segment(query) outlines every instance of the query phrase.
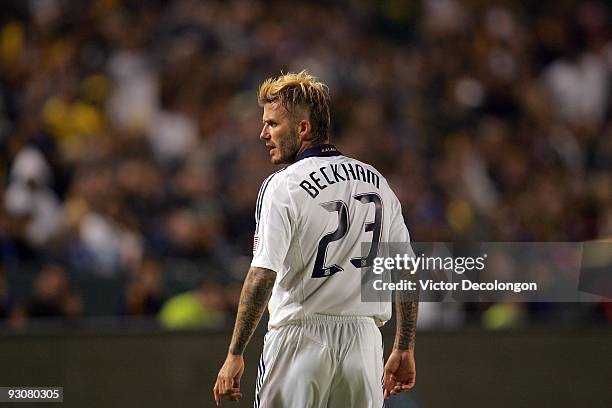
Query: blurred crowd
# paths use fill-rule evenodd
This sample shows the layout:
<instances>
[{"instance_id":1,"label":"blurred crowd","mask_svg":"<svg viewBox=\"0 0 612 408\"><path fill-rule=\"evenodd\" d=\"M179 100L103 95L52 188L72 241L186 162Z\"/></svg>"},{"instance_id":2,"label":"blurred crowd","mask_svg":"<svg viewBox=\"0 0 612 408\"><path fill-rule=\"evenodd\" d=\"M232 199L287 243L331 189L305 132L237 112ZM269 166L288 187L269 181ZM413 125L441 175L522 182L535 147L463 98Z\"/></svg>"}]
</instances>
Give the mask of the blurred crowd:
<instances>
[{"instance_id":1,"label":"blurred crowd","mask_svg":"<svg viewBox=\"0 0 612 408\"><path fill-rule=\"evenodd\" d=\"M202 1L66 0L2 1L0 21L0 186L0 316L19 322L38 316L81 317L84 303L70 277L76 272L106 279L121 276L127 280L117 314L175 316L183 303L202 310L193 312L214 326L236 307L236 284L247 269L254 223L254 206L261 181L274 170L258 137L262 121L255 92L262 79L284 72L307 69L329 85L332 97L332 139L343 153L374 165L387 177L399 197L412 238L417 241L580 241L612 237L612 9L602 1L419 0L272 2L244 0ZM167 300L163 283L167 272L158 266L161 259L197 259L205 262L201 280L185 298ZM462 322L476 316L483 323L528 321L532 308L514 304L506 309L474 307L450 311L451 321ZM6 271L31 263L37 271L29 297L13 297ZM589 315L612 320L610 307L599 304L588 310Z\"/></svg>"}]
</instances>

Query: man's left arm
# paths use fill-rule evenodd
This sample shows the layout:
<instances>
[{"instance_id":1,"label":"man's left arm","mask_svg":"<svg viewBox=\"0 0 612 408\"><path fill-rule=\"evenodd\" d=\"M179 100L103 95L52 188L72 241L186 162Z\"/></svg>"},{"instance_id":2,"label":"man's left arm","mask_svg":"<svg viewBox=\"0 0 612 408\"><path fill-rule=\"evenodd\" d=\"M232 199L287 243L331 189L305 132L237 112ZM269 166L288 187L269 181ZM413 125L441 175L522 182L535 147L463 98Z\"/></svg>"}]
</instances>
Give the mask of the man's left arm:
<instances>
[{"instance_id":1,"label":"man's left arm","mask_svg":"<svg viewBox=\"0 0 612 408\"><path fill-rule=\"evenodd\" d=\"M243 353L257 326L263 314L271 294L277 273L272 270L258 267L251 267L245 279L241 293L237 316L227 357L218 375L213 391L215 400L218 406L222 396L230 400L236 401L241 398L240 387L240 379L244 370Z\"/></svg>"}]
</instances>

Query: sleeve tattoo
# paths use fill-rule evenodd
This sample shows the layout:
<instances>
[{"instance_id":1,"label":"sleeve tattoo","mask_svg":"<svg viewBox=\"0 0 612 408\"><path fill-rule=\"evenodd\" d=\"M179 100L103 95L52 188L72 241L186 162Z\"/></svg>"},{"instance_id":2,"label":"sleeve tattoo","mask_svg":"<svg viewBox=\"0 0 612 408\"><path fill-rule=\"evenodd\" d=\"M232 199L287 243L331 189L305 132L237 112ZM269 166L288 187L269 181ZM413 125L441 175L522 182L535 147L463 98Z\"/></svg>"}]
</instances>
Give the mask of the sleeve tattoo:
<instances>
[{"instance_id":1,"label":"sleeve tattoo","mask_svg":"<svg viewBox=\"0 0 612 408\"><path fill-rule=\"evenodd\" d=\"M416 326L418 307L418 301L402 301L399 295L396 300L397 326L394 347L395 349L403 351L414 349L416 332Z\"/></svg>"},{"instance_id":2,"label":"sleeve tattoo","mask_svg":"<svg viewBox=\"0 0 612 408\"><path fill-rule=\"evenodd\" d=\"M275 272L266 268L251 267L244 282L240 298L236 321L234 328L229 350L232 355L242 355L262 316L270 297L276 276Z\"/></svg>"}]
</instances>

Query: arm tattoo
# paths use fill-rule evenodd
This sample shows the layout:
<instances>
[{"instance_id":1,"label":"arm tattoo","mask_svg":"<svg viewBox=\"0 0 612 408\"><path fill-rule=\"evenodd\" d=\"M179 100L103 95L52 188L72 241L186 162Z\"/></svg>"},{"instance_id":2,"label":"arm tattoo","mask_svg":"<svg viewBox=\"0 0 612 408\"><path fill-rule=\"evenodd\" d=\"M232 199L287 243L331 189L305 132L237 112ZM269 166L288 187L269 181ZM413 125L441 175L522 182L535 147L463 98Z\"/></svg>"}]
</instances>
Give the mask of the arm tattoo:
<instances>
[{"instance_id":1,"label":"arm tattoo","mask_svg":"<svg viewBox=\"0 0 612 408\"><path fill-rule=\"evenodd\" d=\"M251 267L244 282L241 294L236 321L229 350L232 355L241 355L246 347L265 309L271 294L276 276L275 272L263 268Z\"/></svg>"},{"instance_id":2,"label":"arm tattoo","mask_svg":"<svg viewBox=\"0 0 612 408\"><path fill-rule=\"evenodd\" d=\"M398 296L396 305L397 319L397 328L394 348L403 351L414 349L416 332L416 325L418 306L418 301L401 301Z\"/></svg>"}]
</instances>

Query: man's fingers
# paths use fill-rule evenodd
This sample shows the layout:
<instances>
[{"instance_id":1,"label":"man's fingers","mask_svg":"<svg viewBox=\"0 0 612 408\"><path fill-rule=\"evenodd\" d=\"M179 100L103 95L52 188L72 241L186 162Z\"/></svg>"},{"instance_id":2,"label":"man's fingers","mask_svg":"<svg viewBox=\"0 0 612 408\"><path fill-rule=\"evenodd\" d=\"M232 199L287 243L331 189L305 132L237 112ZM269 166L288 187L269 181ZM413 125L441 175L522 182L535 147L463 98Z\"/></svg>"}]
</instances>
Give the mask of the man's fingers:
<instances>
[{"instance_id":1,"label":"man's fingers","mask_svg":"<svg viewBox=\"0 0 612 408\"><path fill-rule=\"evenodd\" d=\"M227 393L226 398L232 401L237 401L241 399L242 397L242 393L240 392L232 392L228 394Z\"/></svg>"},{"instance_id":2,"label":"man's fingers","mask_svg":"<svg viewBox=\"0 0 612 408\"><path fill-rule=\"evenodd\" d=\"M384 387L385 389L390 391L395 383L396 383L396 376L391 373L385 373L384 380Z\"/></svg>"},{"instance_id":3,"label":"man's fingers","mask_svg":"<svg viewBox=\"0 0 612 408\"><path fill-rule=\"evenodd\" d=\"M389 372L385 372L384 375L384 381L386 385L388 381L394 383L395 381L395 376L393 373Z\"/></svg>"},{"instance_id":4,"label":"man's fingers","mask_svg":"<svg viewBox=\"0 0 612 408\"><path fill-rule=\"evenodd\" d=\"M220 377L220 384L221 382L220 390L220 394L225 394L229 391L230 387L226 378L224 377Z\"/></svg>"},{"instance_id":5,"label":"man's fingers","mask_svg":"<svg viewBox=\"0 0 612 408\"><path fill-rule=\"evenodd\" d=\"M242 398L242 394L240 391L240 378L233 378L229 377L222 372L220 372L213 390L213 392L217 406L219 406L222 399L234 401L238 401Z\"/></svg>"},{"instance_id":6,"label":"man's fingers","mask_svg":"<svg viewBox=\"0 0 612 408\"><path fill-rule=\"evenodd\" d=\"M416 382L412 381L406 384L402 385L402 389L405 390L406 390L410 389L414 387L415 383Z\"/></svg>"},{"instance_id":7,"label":"man's fingers","mask_svg":"<svg viewBox=\"0 0 612 408\"><path fill-rule=\"evenodd\" d=\"M408 383L397 383L393 388L391 392L394 395L401 392L410 390L414 387L415 383L416 382L412 381Z\"/></svg>"},{"instance_id":8,"label":"man's fingers","mask_svg":"<svg viewBox=\"0 0 612 408\"><path fill-rule=\"evenodd\" d=\"M232 389L225 393L221 394L221 396L225 399L233 401L237 401L241 399L242 397L242 393L241 393L239 388L232 388Z\"/></svg>"},{"instance_id":9,"label":"man's fingers","mask_svg":"<svg viewBox=\"0 0 612 408\"><path fill-rule=\"evenodd\" d=\"M396 376L391 372L389 370L385 370L384 377L384 391L383 396L385 400L392 396L396 395L402 392L407 391L414 387L415 383L414 379L406 383L398 381Z\"/></svg>"},{"instance_id":10,"label":"man's fingers","mask_svg":"<svg viewBox=\"0 0 612 408\"><path fill-rule=\"evenodd\" d=\"M227 394L223 395L223 398L227 400L234 401L239 401L242 397L242 393L233 393L231 394Z\"/></svg>"},{"instance_id":11,"label":"man's fingers","mask_svg":"<svg viewBox=\"0 0 612 408\"><path fill-rule=\"evenodd\" d=\"M220 401L219 391L218 387L219 381L217 380L213 389L213 392L216 405L219 406L219 399Z\"/></svg>"}]
</instances>

